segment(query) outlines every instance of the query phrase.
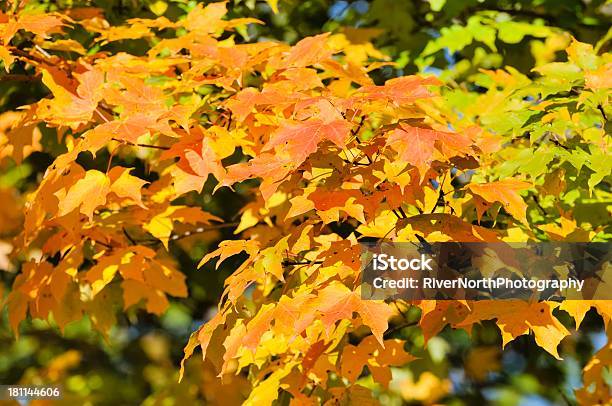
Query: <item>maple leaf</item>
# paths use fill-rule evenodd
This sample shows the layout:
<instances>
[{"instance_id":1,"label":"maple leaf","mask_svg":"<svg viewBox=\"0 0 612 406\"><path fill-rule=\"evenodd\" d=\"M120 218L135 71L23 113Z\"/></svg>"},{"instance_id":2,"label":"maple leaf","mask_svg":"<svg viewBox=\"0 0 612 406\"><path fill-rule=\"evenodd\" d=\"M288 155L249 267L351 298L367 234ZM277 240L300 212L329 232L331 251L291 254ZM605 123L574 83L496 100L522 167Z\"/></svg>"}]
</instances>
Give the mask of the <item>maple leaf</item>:
<instances>
[{"instance_id":1,"label":"maple leaf","mask_svg":"<svg viewBox=\"0 0 612 406\"><path fill-rule=\"evenodd\" d=\"M251 258L255 257L258 251L259 245L257 241L231 240L220 242L218 249L211 252L204 256L198 265L198 269L213 258L218 257L219 258L216 264L216 269L226 259L243 251L245 251L249 254Z\"/></svg>"},{"instance_id":2,"label":"maple leaf","mask_svg":"<svg viewBox=\"0 0 612 406\"><path fill-rule=\"evenodd\" d=\"M361 264L360 255L361 257L361 247L357 244L353 244L347 240L332 242L329 249L323 252L319 256L319 258L323 258L322 266L334 266L337 262L350 267L357 271L359 271Z\"/></svg>"},{"instance_id":3,"label":"maple leaf","mask_svg":"<svg viewBox=\"0 0 612 406\"><path fill-rule=\"evenodd\" d=\"M58 212L58 216L63 216L78 208L81 213L92 219L94 210L98 207L105 204L110 188L110 179L103 173L96 170L88 170L82 179L80 179L66 190L61 190L55 193L59 200Z\"/></svg>"},{"instance_id":4,"label":"maple leaf","mask_svg":"<svg viewBox=\"0 0 612 406\"><path fill-rule=\"evenodd\" d=\"M471 224L461 219L446 213L435 213L433 214L423 214L410 217L407 222L414 230L422 232L425 238L432 233L440 232L452 238L452 240L462 242L473 242L484 241L491 242L499 240L498 234L493 230Z\"/></svg>"},{"instance_id":5,"label":"maple leaf","mask_svg":"<svg viewBox=\"0 0 612 406\"><path fill-rule=\"evenodd\" d=\"M347 388L331 388L330 392L332 396L329 404L348 405L357 404L367 406L376 406L380 404L377 399L374 399L371 391L363 386L355 384L350 386Z\"/></svg>"},{"instance_id":6,"label":"maple leaf","mask_svg":"<svg viewBox=\"0 0 612 406\"><path fill-rule=\"evenodd\" d=\"M395 129L387 139L387 145L396 151L399 155L399 159L409 163L418 169L422 181L434 160L439 158L434 156L434 151L438 150L441 155L439 159L448 159L454 156L464 156L473 153L471 148L472 142L467 136L456 133L451 133L424 128L410 126L401 122L399 128Z\"/></svg>"},{"instance_id":7,"label":"maple leaf","mask_svg":"<svg viewBox=\"0 0 612 406\"><path fill-rule=\"evenodd\" d=\"M35 34L41 36L45 37L50 34L61 32L64 25L65 16L55 13L51 13L47 14L22 14L18 16L16 20L12 19L5 25L2 35L3 44L8 44L16 33L21 29Z\"/></svg>"},{"instance_id":8,"label":"maple leaf","mask_svg":"<svg viewBox=\"0 0 612 406\"><path fill-rule=\"evenodd\" d=\"M128 198L138 205L144 207L142 200L141 189L148 182L141 179L130 174L131 169L116 166L112 168L108 174L108 177L111 184L110 187L110 192L115 194L118 198Z\"/></svg>"},{"instance_id":9,"label":"maple leaf","mask_svg":"<svg viewBox=\"0 0 612 406\"><path fill-rule=\"evenodd\" d=\"M426 342L431 338L438 334L448 324L455 326L459 323L465 320L469 310L464 301L447 301L425 300L418 304L422 311L421 320L419 324L422 330L424 338Z\"/></svg>"},{"instance_id":10,"label":"maple leaf","mask_svg":"<svg viewBox=\"0 0 612 406\"><path fill-rule=\"evenodd\" d=\"M124 280L121 284L123 291L123 296L124 310L142 301L146 302L146 310L150 313L160 315L165 311L169 304L167 297L160 289L153 289L149 286L138 281L129 279L130 280Z\"/></svg>"},{"instance_id":11,"label":"maple leaf","mask_svg":"<svg viewBox=\"0 0 612 406\"><path fill-rule=\"evenodd\" d=\"M334 52L327 47L327 42L329 33L326 33L302 39L295 46L291 48L290 52L282 62L280 66L281 68L294 67L304 67L316 64L329 59Z\"/></svg>"},{"instance_id":12,"label":"maple leaf","mask_svg":"<svg viewBox=\"0 0 612 406\"><path fill-rule=\"evenodd\" d=\"M246 333L243 338L242 343L248 349L255 350L259 344L264 333L272 329L275 333L279 335L283 334L289 336L294 337L300 334L315 320L316 316L315 312L309 312L304 310L310 308L309 304L314 296L310 294L301 294L291 298L287 296L282 296L277 304L269 304L262 306L255 317L249 321L246 327Z\"/></svg>"},{"instance_id":13,"label":"maple leaf","mask_svg":"<svg viewBox=\"0 0 612 406\"><path fill-rule=\"evenodd\" d=\"M471 306L471 313L457 325L462 326L467 326L481 320L488 320L495 319L502 333L503 346L517 337L526 334L532 330L537 344L543 348L557 359L561 359L558 353L557 348L562 339L570 334L567 330L551 312L558 304L547 302L531 303L523 301L516 300L512 301L476 301Z\"/></svg>"},{"instance_id":14,"label":"maple leaf","mask_svg":"<svg viewBox=\"0 0 612 406\"><path fill-rule=\"evenodd\" d=\"M154 251L148 248L139 246L127 248L122 249L117 252L101 257L95 265L88 270L83 279L91 284L93 297L103 290L114 278L117 273L120 273L123 278L145 282L143 268L147 267L147 261L151 260L155 255Z\"/></svg>"},{"instance_id":15,"label":"maple leaf","mask_svg":"<svg viewBox=\"0 0 612 406\"><path fill-rule=\"evenodd\" d=\"M248 399L243 404L247 406L272 405L279 395L279 389L281 384L281 380L289 374L295 365L295 360L294 362L290 362L275 370L262 381L258 383L250 394Z\"/></svg>"},{"instance_id":16,"label":"maple leaf","mask_svg":"<svg viewBox=\"0 0 612 406\"><path fill-rule=\"evenodd\" d=\"M49 100L43 100L38 103L37 114L40 118L58 125L69 125L76 128L79 125L88 122L91 118L99 102L92 98L84 98L69 91L57 83L50 70L43 70L42 77L43 83L50 89L53 94L54 98Z\"/></svg>"},{"instance_id":17,"label":"maple leaf","mask_svg":"<svg viewBox=\"0 0 612 406\"><path fill-rule=\"evenodd\" d=\"M316 308L321 314L321 320L328 333L337 321L344 319L352 319L354 311L361 316L364 324L371 328L373 334L380 344L384 346L383 339L383 334L386 330L388 326L388 319L393 313L389 306L383 302L370 300L363 300L358 292L352 291L345 286L339 283L332 283L318 292Z\"/></svg>"},{"instance_id":18,"label":"maple leaf","mask_svg":"<svg viewBox=\"0 0 612 406\"><path fill-rule=\"evenodd\" d=\"M500 202L508 213L524 224L528 224L526 216L527 205L518 192L532 187L530 183L513 179L504 179L504 180L483 184L471 184L466 187L475 195L481 198L488 203ZM477 209L478 219L480 220L484 211L489 206L477 203Z\"/></svg>"},{"instance_id":19,"label":"maple leaf","mask_svg":"<svg viewBox=\"0 0 612 406\"><path fill-rule=\"evenodd\" d=\"M169 159L178 156L180 157L177 167L191 178L193 178L194 187L182 187L178 183L176 188L177 194L181 194L191 190L195 190L200 192L209 176L211 174L219 180L225 179L225 171L221 163L221 160L214 148L212 141L208 138L204 138L200 139L198 135L194 137L187 137L175 144L168 150L162 154L161 159ZM177 174L173 177L179 177L179 181L181 176Z\"/></svg>"},{"instance_id":20,"label":"maple leaf","mask_svg":"<svg viewBox=\"0 0 612 406\"><path fill-rule=\"evenodd\" d=\"M609 399L609 384L605 378L605 368L612 363L612 341L608 332L608 343L601 348L589 361L583 370L583 379L585 383L583 388L575 391L577 400L582 404L604 405Z\"/></svg>"},{"instance_id":21,"label":"maple leaf","mask_svg":"<svg viewBox=\"0 0 612 406\"><path fill-rule=\"evenodd\" d=\"M348 345L343 348L341 359L341 374L352 383L356 381L363 369L363 367L367 365L372 374L375 381L387 386L391 379L389 366L401 366L416 359L416 358L404 350L404 342L398 339L384 340L384 346L380 344L374 336L368 336L361 341L357 346L352 345Z\"/></svg>"},{"instance_id":22,"label":"maple leaf","mask_svg":"<svg viewBox=\"0 0 612 406\"><path fill-rule=\"evenodd\" d=\"M416 76L407 76L387 80L383 86L369 85L361 88L355 97L356 99L375 100L383 100L397 105L408 104L420 99L434 96L434 93L427 89L426 85L438 85L442 84L439 80L432 76L424 78Z\"/></svg>"},{"instance_id":23,"label":"maple leaf","mask_svg":"<svg viewBox=\"0 0 612 406\"><path fill-rule=\"evenodd\" d=\"M0 150L0 154L11 155L17 164L22 163L23 159L33 152L41 150L40 142L42 135L36 121L28 123L27 118L20 122L11 130L6 134L7 142Z\"/></svg>"},{"instance_id":24,"label":"maple leaf","mask_svg":"<svg viewBox=\"0 0 612 406\"><path fill-rule=\"evenodd\" d=\"M278 182L285 178L292 168L296 166L296 162L286 156L268 153L264 153L245 163L232 165L227 168L227 174L224 178L222 184L228 186L233 184L250 178L259 177L263 179L260 189L264 198L267 199L278 189Z\"/></svg>"},{"instance_id":25,"label":"maple leaf","mask_svg":"<svg viewBox=\"0 0 612 406\"><path fill-rule=\"evenodd\" d=\"M18 327L22 320L24 320L27 314L28 306L29 301L27 295L23 294L23 292L15 291L11 292L6 302L8 310L8 320L11 327L12 331L14 331L17 339L19 336L19 331Z\"/></svg>"},{"instance_id":26,"label":"maple leaf","mask_svg":"<svg viewBox=\"0 0 612 406\"><path fill-rule=\"evenodd\" d=\"M267 273L274 275L279 281L284 282L284 277L283 275L284 271L282 265L284 253L288 250L288 245L287 243L288 237L285 237L278 242L273 246L260 251L255 261L254 266L254 271L262 274Z\"/></svg>"},{"instance_id":27,"label":"maple leaf","mask_svg":"<svg viewBox=\"0 0 612 406\"><path fill-rule=\"evenodd\" d=\"M582 322L586 314L591 308L595 308L604 320L604 325L607 327L612 317L612 304L610 301L600 300L565 300L560 304L559 309L568 312L574 319L576 323L576 329L579 329Z\"/></svg>"},{"instance_id":28,"label":"maple leaf","mask_svg":"<svg viewBox=\"0 0 612 406\"><path fill-rule=\"evenodd\" d=\"M330 191L319 188L308 195L308 199L314 203L314 207L318 210L328 210L337 207L341 207L345 205L348 199L352 197L361 197L361 193L359 191L337 190Z\"/></svg>"},{"instance_id":29,"label":"maple leaf","mask_svg":"<svg viewBox=\"0 0 612 406\"><path fill-rule=\"evenodd\" d=\"M340 148L343 148L350 131L350 124L341 118L330 121L325 121L318 118L314 118L301 122L285 122L264 147L264 151L272 149L282 144L284 150L293 158L296 165L301 164L308 156L316 151L319 143L326 139L330 140Z\"/></svg>"},{"instance_id":30,"label":"maple leaf","mask_svg":"<svg viewBox=\"0 0 612 406\"><path fill-rule=\"evenodd\" d=\"M133 144L137 143L139 138L150 133L149 126L155 125L155 120L148 115L138 114L129 117L125 120L118 120L107 122L98 126L93 129L88 131L83 134L83 141L82 150L86 150L94 153L104 146L108 144L111 140L126 141Z\"/></svg>"},{"instance_id":31,"label":"maple leaf","mask_svg":"<svg viewBox=\"0 0 612 406\"><path fill-rule=\"evenodd\" d=\"M267 91L266 90L259 92L257 89L249 87L242 90L226 102L227 106L232 112L238 120L244 120L253 110L257 106L263 106L278 105L286 102L291 99L285 94L273 90Z\"/></svg>"},{"instance_id":32,"label":"maple leaf","mask_svg":"<svg viewBox=\"0 0 612 406\"><path fill-rule=\"evenodd\" d=\"M207 34L223 29L226 23L222 19L227 12L226 2L216 2L203 7L203 4L198 4L191 10L182 24L188 31L201 32Z\"/></svg>"}]
</instances>

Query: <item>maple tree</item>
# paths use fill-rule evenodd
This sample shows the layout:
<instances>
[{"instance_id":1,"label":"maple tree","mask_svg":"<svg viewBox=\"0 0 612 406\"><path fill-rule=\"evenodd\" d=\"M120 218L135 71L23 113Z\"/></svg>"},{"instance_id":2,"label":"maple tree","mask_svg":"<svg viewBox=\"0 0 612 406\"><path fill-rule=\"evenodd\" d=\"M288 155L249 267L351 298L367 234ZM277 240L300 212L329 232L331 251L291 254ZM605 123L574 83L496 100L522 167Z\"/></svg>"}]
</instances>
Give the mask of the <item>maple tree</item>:
<instances>
[{"instance_id":1,"label":"maple tree","mask_svg":"<svg viewBox=\"0 0 612 406\"><path fill-rule=\"evenodd\" d=\"M40 178L22 195L2 190L14 212L3 212L0 225L12 235L11 257L18 270L4 300L9 325L18 338L21 323L28 318L47 320L62 331L85 317L107 341L119 314L140 311L161 317L174 299L187 297L191 290L175 247L198 255L200 273L231 264L216 311L186 341L178 379L189 379L188 364L206 371L205 380L219 392L224 385L235 401L262 406L282 398L295 404L370 404L389 388L393 370L421 358L408 351L406 333L419 329L423 348L449 326L471 332L494 320L503 346L527 334L552 357L561 359L562 342L570 333L566 313L578 328L591 308L599 315L607 332L612 309L609 301L479 302L422 300L413 302L364 300L359 289L361 242L387 240L396 242L489 241L610 241L611 168L608 124L612 61L605 49L609 35L594 46L550 27L498 26L499 35L512 44L511 29L525 29L524 35L552 39L565 56L541 55L531 75L510 67L476 71L462 84L426 73L385 78L378 73L394 64L367 39L353 42L350 33L322 33L302 38L294 45L273 41L248 42L247 27L263 23L252 17L228 18L226 3L194 4L183 18L136 18L112 26L98 8L73 8L58 12L26 7L26 2L9 2L0 15L0 56L7 81L40 81L44 93L0 116L0 156L16 168L38 151L49 150L53 156ZM602 364L610 363L609 343L584 367L584 386L574 394L581 404L606 404L610 394ZM491 46L489 20L482 16L467 23L471 38ZM407 389L432 385L449 392L446 384L429 371L405 385ZM446 32L422 51L418 65L446 46ZM147 45L144 52L115 51L114 44L137 40ZM219 207L224 192L236 200L235 220ZM79 361L73 352L58 360L58 370ZM474 350L475 359L495 358L496 352ZM429 392L414 400L430 404L439 399ZM468 373L481 379L487 373L472 364ZM597 289L610 289L611 280L603 280ZM80 42L72 38L85 32L90 36ZM205 365L194 363L196 349ZM278 12L278 2L267 2Z\"/></svg>"}]
</instances>

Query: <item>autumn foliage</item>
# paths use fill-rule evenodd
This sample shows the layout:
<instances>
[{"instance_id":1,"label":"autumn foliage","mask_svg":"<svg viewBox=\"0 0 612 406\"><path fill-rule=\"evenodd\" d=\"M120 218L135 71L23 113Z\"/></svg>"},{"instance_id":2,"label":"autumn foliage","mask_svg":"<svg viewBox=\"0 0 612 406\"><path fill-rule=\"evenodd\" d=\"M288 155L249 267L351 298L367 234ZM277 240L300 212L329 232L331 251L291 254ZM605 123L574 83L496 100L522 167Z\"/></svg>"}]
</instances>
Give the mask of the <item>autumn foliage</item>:
<instances>
[{"instance_id":1,"label":"autumn foliage","mask_svg":"<svg viewBox=\"0 0 612 406\"><path fill-rule=\"evenodd\" d=\"M600 315L609 334L611 301L522 302L518 301L364 301L359 290L361 241L605 241L610 239L610 140L607 126L612 70L610 54L565 36L564 61L539 64L528 77L512 68L478 72L478 89L447 83L433 75L419 74L381 80L375 72L392 63L368 41L352 43L349 35L324 33L302 39L293 46L273 41L238 41L235 33L261 21L251 18L227 18L225 2L196 6L182 19L132 19L124 25L110 25L99 10L86 8L38 14L13 5L0 13L0 55L8 80L21 80L15 69L27 69L26 80L41 81L47 91L37 101L0 115L0 156L19 164L31 154L50 147L41 143L42 133L51 134L61 150L22 200L9 203L21 213L14 216L11 260L21 265L5 300L9 323L16 337L25 318L49 320L61 329L87 316L100 334L106 337L122 312L136 309L162 316L172 299L190 295L189 285L170 247L216 236L223 229L233 234L201 255L201 273L231 262L233 272L227 277L217 311L184 342L184 360L202 356L218 380L242 385L245 404L270 405L282 395L293 404L372 404L393 378L391 370L419 359L406 349L402 330L420 328L425 344L449 326L469 332L485 321L496 322L503 346L526 334L557 360L572 326L560 322L559 315L569 313L577 329L591 307ZM584 388L575 392L579 403L606 404L610 393L602 370L612 355L609 343L584 369ZM224 191L240 191L246 198L236 219L223 218L202 208L201 195L214 199ZM145 53L112 52L111 44L128 40L144 40L148 45ZM86 47L70 36L81 29L96 35ZM378 389L357 382L369 375ZM597 289L612 289L607 279Z\"/></svg>"}]
</instances>

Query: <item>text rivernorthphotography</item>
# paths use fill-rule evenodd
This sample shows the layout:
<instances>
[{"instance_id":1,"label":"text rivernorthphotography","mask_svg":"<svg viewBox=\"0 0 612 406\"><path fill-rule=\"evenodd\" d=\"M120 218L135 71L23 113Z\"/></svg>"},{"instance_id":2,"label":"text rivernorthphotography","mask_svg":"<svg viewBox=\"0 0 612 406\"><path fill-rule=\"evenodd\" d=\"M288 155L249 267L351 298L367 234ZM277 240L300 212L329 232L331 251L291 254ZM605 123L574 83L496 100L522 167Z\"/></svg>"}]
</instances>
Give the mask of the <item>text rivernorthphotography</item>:
<instances>
[{"instance_id":1,"label":"text rivernorthphotography","mask_svg":"<svg viewBox=\"0 0 612 406\"><path fill-rule=\"evenodd\" d=\"M401 243L363 244L362 266L363 270L362 287L362 297L372 299L402 298L414 300L419 299L537 299L554 298L577 299L607 298L611 293L600 284L610 270L610 245L606 243L539 243L535 244L499 243L460 243L454 242L427 244L417 244Z\"/></svg>"},{"instance_id":2,"label":"text rivernorthphotography","mask_svg":"<svg viewBox=\"0 0 612 406\"><path fill-rule=\"evenodd\" d=\"M571 279L557 280L552 279L544 280L524 279L494 278L476 279L478 280L464 278L452 279L424 278L421 280L413 277L397 279L390 279L381 277L377 277L373 281L374 288L389 288L393 289L398 288L404 288L417 289L422 286L425 289L474 289L491 291L497 289L526 289L535 290L542 292L550 289L561 290L571 289L581 293L584 285L584 281Z\"/></svg>"}]
</instances>

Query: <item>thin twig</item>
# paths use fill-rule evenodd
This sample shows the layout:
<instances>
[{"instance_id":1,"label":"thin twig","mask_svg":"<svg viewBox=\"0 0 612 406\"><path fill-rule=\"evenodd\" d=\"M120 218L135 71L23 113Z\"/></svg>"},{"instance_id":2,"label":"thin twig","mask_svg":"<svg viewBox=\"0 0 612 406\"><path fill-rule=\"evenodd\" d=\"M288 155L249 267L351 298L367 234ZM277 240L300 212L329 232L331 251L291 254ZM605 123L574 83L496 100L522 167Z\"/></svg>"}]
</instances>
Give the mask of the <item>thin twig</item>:
<instances>
[{"instance_id":1,"label":"thin twig","mask_svg":"<svg viewBox=\"0 0 612 406\"><path fill-rule=\"evenodd\" d=\"M112 248L114 247L110 245L95 239L93 237L87 236L85 237L95 243L99 244L105 247L110 250L114 249Z\"/></svg>"},{"instance_id":2,"label":"thin twig","mask_svg":"<svg viewBox=\"0 0 612 406\"><path fill-rule=\"evenodd\" d=\"M122 140L117 138L112 138L113 141L116 141L125 144L125 145L143 147L157 149L164 150L168 150L171 148L170 147L154 145L151 144L135 143L126 140Z\"/></svg>"},{"instance_id":3,"label":"thin twig","mask_svg":"<svg viewBox=\"0 0 612 406\"><path fill-rule=\"evenodd\" d=\"M431 211L430 210L430 214L434 213L437 208L438 208L440 204L444 204L444 197L445 195L443 191L443 186L445 182L447 174L447 172L445 172L442 181L439 185L438 198L435 203Z\"/></svg>"},{"instance_id":4,"label":"thin twig","mask_svg":"<svg viewBox=\"0 0 612 406\"><path fill-rule=\"evenodd\" d=\"M408 217L407 215L401 206L401 204L398 208L398 210L404 219L407 219Z\"/></svg>"},{"instance_id":5,"label":"thin twig","mask_svg":"<svg viewBox=\"0 0 612 406\"><path fill-rule=\"evenodd\" d=\"M135 241L128 233L125 227L122 228L123 233L133 246L134 245L138 245Z\"/></svg>"},{"instance_id":6,"label":"thin twig","mask_svg":"<svg viewBox=\"0 0 612 406\"><path fill-rule=\"evenodd\" d=\"M237 221L232 223L227 223L217 224L205 227L199 227L192 231L187 231L180 234L171 235L170 240L176 241L193 235L203 233L214 230L226 228L230 228L238 226L239 224Z\"/></svg>"},{"instance_id":7,"label":"thin twig","mask_svg":"<svg viewBox=\"0 0 612 406\"><path fill-rule=\"evenodd\" d=\"M14 47L10 47L9 50L11 53L19 57L24 58L37 63L40 64L45 64L49 63L45 60L20 49Z\"/></svg>"},{"instance_id":8,"label":"thin twig","mask_svg":"<svg viewBox=\"0 0 612 406\"><path fill-rule=\"evenodd\" d=\"M393 327L384 333L383 338L388 338L391 334L404 328L409 327L417 326L419 323L419 321L414 321L412 322L408 322L397 325Z\"/></svg>"},{"instance_id":9,"label":"thin twig","mask_svg":"<svg viewBox=\"0 0 612 406\"><path fill-rule=\"evenodd\" d=\"M289 266L308 265L323 264L324 261L298 261L284 260L282 263L283 266Z\"/></svg>"},{"instance_id":10,"label":"thin twig","mask_svg":"<svg viewBox=\"0 0 612 406\"><path fill-rule=\"evenodd\" d=\"M42 77L38 74L34 75L16 74L7 74L0 76L0 81L4 82L6 81L25 82L36 81L40 79Z\"/></svg>"},{"instance_id":11,"label":"thin twig","mask_svg":"<svg viewBox=\"0 0 612 406\"><path fill-rule=\"evenodd\" d=\"M44 56L45 58L50 59L53 57L41 47L39 45L35 45L34 48Z\"/></svg>"},{"instance_id":12,"label":"thin twig","mask_svg":"<svg viewBox=\"0 0 612 406\"><path fill-rule=\"evenodd\" d=\"M605 121L608 121L607 117L603 108L601 104L599 104L598 103L597 108L600 112Z\"/></svg>"}]
</instances>

